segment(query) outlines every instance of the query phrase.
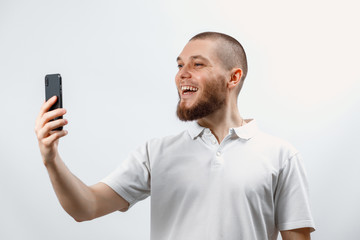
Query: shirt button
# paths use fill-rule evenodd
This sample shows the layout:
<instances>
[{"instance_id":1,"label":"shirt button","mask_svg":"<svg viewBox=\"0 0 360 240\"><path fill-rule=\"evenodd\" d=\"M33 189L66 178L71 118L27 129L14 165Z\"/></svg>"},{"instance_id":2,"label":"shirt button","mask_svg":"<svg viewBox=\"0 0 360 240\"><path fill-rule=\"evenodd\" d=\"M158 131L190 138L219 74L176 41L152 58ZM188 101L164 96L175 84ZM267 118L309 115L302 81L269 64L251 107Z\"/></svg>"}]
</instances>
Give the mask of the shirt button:
<instances>
[{"instance_id":1,"label":"shirt button","mask_svg":"<svg viewBox=\"0 0 360 240\"><path fill-rule=\"evenodd\" d=\"M216 140L212 140L212 144L216 144L218 142Z\"/></svg>"},{"instance_id":2,"label":"shirt button","mask_svg":"<svg viewBox=\"0 0 360 240\"><path fill-rule=\"evenodd\" d=\"M219 151L215 154L218 156L222 155L221 154L221 152Z\"/></svg>"}]
</instances>

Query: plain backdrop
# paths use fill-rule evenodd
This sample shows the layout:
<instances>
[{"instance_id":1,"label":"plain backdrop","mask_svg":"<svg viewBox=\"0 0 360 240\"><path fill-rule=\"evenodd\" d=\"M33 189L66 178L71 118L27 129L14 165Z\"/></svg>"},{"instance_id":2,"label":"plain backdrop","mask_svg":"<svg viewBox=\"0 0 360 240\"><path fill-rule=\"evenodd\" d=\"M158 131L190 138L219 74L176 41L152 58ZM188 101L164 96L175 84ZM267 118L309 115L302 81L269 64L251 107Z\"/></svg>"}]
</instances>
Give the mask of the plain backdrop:
<instances>
[{"instance_id":1,"label":"plain backdrop","mask_svg":"<svg viewBox=\"0 0 360 240\"><path fill-rule=\"evenodd\" d=\"M233 36L243 44L248 56L249 72L239 98L239 111L244 118L255 118L263 131L289 141L302 153L309 178L312 209L317 228L312 239L357 239L360 234L359 216L360 212L359 136L360 106L360 61L359 4L357 0L249 1L164 1L106 1L20 1L0 0L0 239L32 240L83 239L149 239L150 227L150 198L139 203L126 213L117 212L89 222L77 223L62 209L51 186L46 170L43 166L34 131L35 119L44 100L44 75L50 73L61 73L63 80L63 95L69 134L61 140L59 150L63 159L72 172L87 184L95 184L119 165L130 152L149 139L178 133L188 126L176 119L175 110L178 98L173 78L177 71L176 58L190 37L202 31L219 31Z\"/></svg>"}]
</instances>

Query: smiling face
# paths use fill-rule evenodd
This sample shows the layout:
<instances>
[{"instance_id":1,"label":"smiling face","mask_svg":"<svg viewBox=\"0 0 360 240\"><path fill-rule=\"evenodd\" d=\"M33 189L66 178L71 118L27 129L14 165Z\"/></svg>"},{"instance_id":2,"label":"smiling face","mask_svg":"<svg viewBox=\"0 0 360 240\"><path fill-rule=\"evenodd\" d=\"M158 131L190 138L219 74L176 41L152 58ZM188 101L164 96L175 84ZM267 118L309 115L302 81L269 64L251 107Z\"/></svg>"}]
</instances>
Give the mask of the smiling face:
<instances>
[{"instance_id":1,"label":"smiling face","mask_svg":"<svg viewBox=\"0 0 360 240\"><path fill-rule=\"evenodd\" d=\"M205 40L191 40L184 48L177 60L179 70L175 78L177 88L179 96L179 100L177 108L177 115L181 121L189 121L199 119L208 116L224 106L226 102L226 97L228 93L227 89L226 76L227 71L221 66L224 66L220 63L216 53L217 41Z\"/></svg>"}]
</instances>

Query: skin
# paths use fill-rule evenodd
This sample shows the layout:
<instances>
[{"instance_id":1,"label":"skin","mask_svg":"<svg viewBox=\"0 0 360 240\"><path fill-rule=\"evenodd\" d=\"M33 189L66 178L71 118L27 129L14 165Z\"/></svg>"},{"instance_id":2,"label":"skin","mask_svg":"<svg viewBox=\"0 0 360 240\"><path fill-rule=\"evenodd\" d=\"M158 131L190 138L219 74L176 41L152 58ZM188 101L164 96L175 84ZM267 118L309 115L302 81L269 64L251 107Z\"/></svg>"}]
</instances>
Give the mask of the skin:
<instances>
[{"instance_id":1,"label":"skin","mask_svg":"<svg viewBox=\"0 0 360 240\"><path fill-rule=\"evenodd\" d=\"M43 104L41 108L35 124L35 130L43 162L48 172L51 182L62 207L77 221L81 221L90 220L118 210L125 211L129 207L129 203L116 193L109 187L102 183L98 183L92 186L88 186L71 173L62 160L59 154L58 149L59 139L67 135L67 130L57 131L52 130L69 123L66 119L61 119L54 121L49 121L55 117L62 116L66 113L66 109L58 109L47 112L56 101L56 97L53 97ZM250 121L242 119L238 110L237 103L237 99L238 93L242 86L244 80L241 80L242 72L241 68L234 68L230 70L225 70L216 55L218 41L202 40L193 40L186 45L178 58L178 62L179 70L175 77L175 81L180 98L179 106L183 108L191 108L200 100L204 98L204 90L209 81L221 81L225 87L225 103L222 107L205 117L198 119L199 125L210 128L220 144L228 133L229 128L238 127ZM283 240L306 240L310 239L310 231L307 227L302 229L295 229L281 232ZM189 94L184 94L180 87L185 85L197 87L199 91Z\"/></svg>"},{"instance_id":2,"label":"skin","mask_svg":"<svg viewBox=\"0 0 360 240\"><path fill-rule=\"evenodd\" d=\"M60 203L66 212L79 222L96 218L118 210L123 211L128 208L129 203L116 193L109 187L102 183L98 183L92 186L88 186L71 173L62 160L59 154L58 149L59 139L67 135L67 130L57 131L51 131L56 128L65 125L69 122L65 119L61 119L49 122L56 117L62 116L66 113L66 109L58 109L48 112L49 108L57 101L55 96L43 104L36 120L35 129L43 162L48 172L52 184Z\"/></svg>"},{"instance_id":3,"label":"skin","mask_svg":"<svg viewBox=\"0 0 360 240\"><path fill-rule=\"evenodd\" d=\"M185 121L189 121L196 120L208 115L221 108L225 103L225 95L226 87L222 79L218 79L215 81L207 81L205 85L201 87L200 92L198 89L198 98L195 103L190 106L185 106L186 102L187 101L181 100L181 96L179 96L179 100L177 108L177 115L179 119ZM183 95L185 99L195 94L195 91L180 91L179 95ZM195 63L195 67L200 69L203 65L199 63ZM199 62L204 60L199 60L195 59L195 62ZM188 87L190 83L185 83Z\"/></svg>"},{"instance_id":4,"label":"skin","mask_svg":"<svg viewBox=\"0 0 360 240\"><path fill-rule=\"evenodd\" d=\"M299 228L301 229L296 229L285 231L281 231L281 235L283 240L309 240L311 239L310 234L310 228Z\"/></svg>"},{"instance_id":5,"label":"skin","mask_svg":"<svg viewBox=\"0 0 360 240\"><path fill-rule=\"evenodd\" d=\"M223 79L223 83L226 87L225 96L225 103L222 108L209 115L197 120L200 125L211 129L219 143L224 139L231 127L239 127L243 122L237 107L237 97L236 88L242 86L242 82L240 79L243 71L239 68L235 68L230 70L223 68L216 54L216 47L219 42L207 40L193 40L186 45L178 58L178 62L179 70L175 78L177 88L181 97L180 104L183 107L191 108L202 96L204 87L208 81L216 81L219 79ZM198 87L198 91L190 95L182 95L181 86L192 85ZM194 58L194 56L202 56L198 57Z\"/></svg>"}]
</instances>

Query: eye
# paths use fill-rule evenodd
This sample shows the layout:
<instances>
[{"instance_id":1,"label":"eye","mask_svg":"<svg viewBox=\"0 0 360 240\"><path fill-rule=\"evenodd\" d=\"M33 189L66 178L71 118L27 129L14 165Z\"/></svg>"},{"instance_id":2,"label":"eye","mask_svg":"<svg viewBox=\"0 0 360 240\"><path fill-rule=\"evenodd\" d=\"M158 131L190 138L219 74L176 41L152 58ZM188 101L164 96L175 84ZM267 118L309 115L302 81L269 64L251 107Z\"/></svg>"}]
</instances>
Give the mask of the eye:
<instances>
[{"instance_id":1,"label":"eye","mask_svg":"<svg viewBox=\"0 0 360 240\"><path fill-rule=\"evenodd\" d=\"M203 66L205 65L201 63L200 63L196 63L194 64L196 67Z\"/></svg>"},{"instance_id":2,"label":"eye","mask_svg":"<svg viewBox=\"0 0 360 240\"><path fill-rule=\"evenodd\" d=\"M180 64L179 63L177 67L179 68L179 69L183 67L184 66Z\"/></svg>"}]
</instances>

